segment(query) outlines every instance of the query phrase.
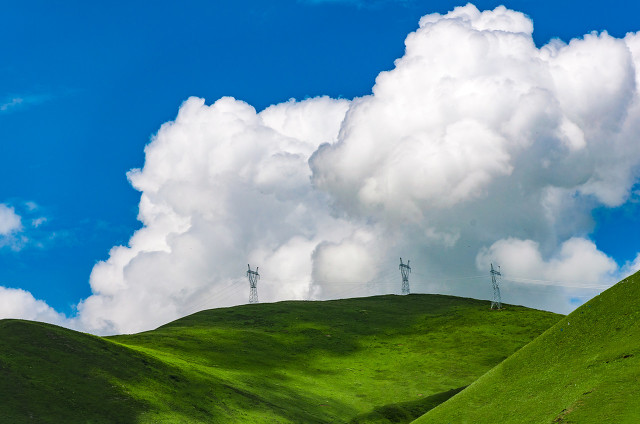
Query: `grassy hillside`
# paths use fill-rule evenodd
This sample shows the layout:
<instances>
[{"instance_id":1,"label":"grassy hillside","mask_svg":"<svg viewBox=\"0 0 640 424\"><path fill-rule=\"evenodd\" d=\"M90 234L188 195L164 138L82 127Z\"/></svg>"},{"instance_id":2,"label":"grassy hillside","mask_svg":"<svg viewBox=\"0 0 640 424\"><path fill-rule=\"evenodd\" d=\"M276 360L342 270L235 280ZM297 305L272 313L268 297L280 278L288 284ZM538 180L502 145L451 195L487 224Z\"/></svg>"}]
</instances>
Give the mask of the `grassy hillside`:
<instances>
[{"instance_id":1,"label":"grassy hillside","mask_svg":"<svg viewBox=\"0 0 640 424\"><path fill-rule=\"evenodd\" d=\"M583 423L640 423L640 274L635 274L596 297L563 319L537 339L493 369L465 390L420 418L416 423Z\"/></svg>"},{"instance_id":2,"label":"grassy hillside","mask_svg":"<svg viewBox=\"0 0 640 424\"><path fill-rule=\"evenodd\" d=\"M0 320L0 422L5 423L75 423L134 423L140 411L149 407L144 402L130 395L129 387L139 384L162 386L161 390L170 390L172 383L168 377L174 371L164 363L130 349L94 336L80 333L44 323L15 320Z\"/></svg>"},{"instance_id":3,"label":"grassy hillside","mask_svg":"<svg viewBox=\"0 0 640 424\"><path fill-rule=\"evenodd\" d=\"M274 422L278 423L365 422L409 422L453 395L556 322L561 316L511 305L505 311L490 311L486 301L434 295L389 296L322 302L282 302L203 311L151 331L134 335L100 338L44 324L14 320L0 321L0 422L77 423Z\"/></svg>"}]
</instances>

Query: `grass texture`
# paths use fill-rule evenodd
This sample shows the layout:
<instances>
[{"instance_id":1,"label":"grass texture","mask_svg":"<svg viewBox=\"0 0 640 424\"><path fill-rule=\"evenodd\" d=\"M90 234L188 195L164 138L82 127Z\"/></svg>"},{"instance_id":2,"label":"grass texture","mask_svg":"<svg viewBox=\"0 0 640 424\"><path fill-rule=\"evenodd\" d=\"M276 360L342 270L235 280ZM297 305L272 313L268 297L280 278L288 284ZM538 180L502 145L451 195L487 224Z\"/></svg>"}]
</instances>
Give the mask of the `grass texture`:
<instances>
[{"instance_id":1,"label":"grass texture","mask_svg":"<svg viewBox=\"0 0 640 424\"><path fill-rule=\"evenodd\" d=\"M640 274L634 274L586 303L564 318L542 335L483 376L463 391L430 411L414 423L418 424L439 423L561 423L600 424L604 423L629 424L640 423Z\"/></svg>"},{"instance_id":2,"label":"grass texture","mask_svg":"<svg viewBox=\"0 0 640 424\"><path fill-rule=\"evenodd\" d=\"M489 302L449 296L413 294L405 297L392 295L321 302L294 301L240 306L199 312L148 332L102 338L42 323L17 320L0 320L0 423L409 423L453 396L557 322L563 316L508 304L505 310L490 311ZM636 352L604 351L598 366L624 366L632 362L619 356ZM583 328L572 323L571 330L563 329L563 336ZM595 385L581 385L575 392L590 390ZM597 387L590 398L599 396ZM606 359L612 365L600 365Z\"/></svg>"}]
</instances>

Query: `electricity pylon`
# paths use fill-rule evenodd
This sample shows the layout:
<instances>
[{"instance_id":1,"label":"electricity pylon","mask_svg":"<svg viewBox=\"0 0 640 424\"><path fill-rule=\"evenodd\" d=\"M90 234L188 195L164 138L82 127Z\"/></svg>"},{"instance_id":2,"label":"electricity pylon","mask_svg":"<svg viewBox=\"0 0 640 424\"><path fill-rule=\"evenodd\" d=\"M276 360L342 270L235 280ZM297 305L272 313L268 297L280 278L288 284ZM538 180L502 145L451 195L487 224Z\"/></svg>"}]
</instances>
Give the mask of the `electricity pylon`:
<instances>
[{"instance_id":1,"label":"electricity pylon","mask_svg":"<svg viewBox=\"0 0 640 424\"><path fill-rule=\"evenodd\" d=\"M490 270L493 289L493 299L491 303L491 309L502 309L501 297L500 293L499 284L499 279L501 276L500 268L498 265L498 270L494 270L493 264L491 264L491 270Z\"/></svg>"},{"instance_id":2,"label":"electricity pylon","mask_svg":"<svg viewBox=\"0 0 640 424\"><path fill-rule=\"evenodd\" d=\"M401 273L402 279L402 287L401 291L402 295L405 295L410 294L409 278L409 274L411 271L411 269L409 265L410 260L409 262L408 260L406 264L403 263L402 258L400 258L400 263L399 268Z\"/></svg>"},{"instance_id":3,"label":"electricity pylon","mask_svg":"<svg viewBox=\"0 0 640 424\"><path fill-rule=\"evenodd\" d=\"M254 303L259 303L258 301L257 284L257 280L259 280L260 276L258 272L258 266L255 271L251 271L250 265L248 265L248 270L246 274L249 280L250 288L249 303L253 304Z\"/></svg>"}]
</instances>

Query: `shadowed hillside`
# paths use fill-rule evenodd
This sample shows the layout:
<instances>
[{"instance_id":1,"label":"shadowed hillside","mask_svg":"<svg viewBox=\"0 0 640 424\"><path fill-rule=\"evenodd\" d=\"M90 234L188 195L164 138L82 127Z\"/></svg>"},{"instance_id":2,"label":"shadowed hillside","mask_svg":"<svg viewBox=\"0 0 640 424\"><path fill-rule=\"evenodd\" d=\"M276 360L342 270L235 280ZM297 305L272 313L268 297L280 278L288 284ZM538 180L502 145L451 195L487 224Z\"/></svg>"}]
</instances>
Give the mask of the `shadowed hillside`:
<instances>
[{"instance_id":1,"label":"shadowed hillside","mask_svg":"<svg viewBox=\"0 0 640 424\"><path fill-rule=\"evenodd\" d=\"M599 295L564 318L541 336L492 370L459 394L431 411L415 422L420 424L433 423L625 423L640 423L640 274L635 274Z\"/></svg>"},{"instance_id":2,"label":"shadowed hillside","mask_svg":"<svg viewBox=\"0 0 640 424\"><path fill-rule=\"evenodd\" d=\"M409 422L452 396L556 322L560 315L509 305L505 311L490 311L486 301L434 295L387 296L322 302L286 302L242 306L200 312L142 334L101 338L39 323L14 320L0 321L0 375L0 419L4 422L98 423L241 422L319 423L330 422Z\"/></svg>"}]
</instances>

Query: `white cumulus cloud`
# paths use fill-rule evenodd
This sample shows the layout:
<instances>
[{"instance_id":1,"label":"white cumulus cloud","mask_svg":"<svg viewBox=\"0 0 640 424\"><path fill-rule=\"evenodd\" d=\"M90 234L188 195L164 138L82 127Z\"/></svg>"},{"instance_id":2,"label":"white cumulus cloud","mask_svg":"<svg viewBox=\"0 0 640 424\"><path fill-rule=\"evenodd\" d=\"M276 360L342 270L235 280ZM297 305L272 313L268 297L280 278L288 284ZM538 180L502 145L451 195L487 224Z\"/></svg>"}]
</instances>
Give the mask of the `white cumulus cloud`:
<instances>
[{"instance_id":1,"label":"white cumulus cloud","mask_svg":"<svg viewBox=\"0 0 640 424\"><path fill-rule=\"evenodd\" d=\"M80 318L84 326L94 331L137 331L155 326L193 311L194 307L231 305L245 302L249 286L239 283L248 262L261 268L260 299L266 301L287 298L305 299L318 289L311 284L312 256L319 244L328 241L338 244L359 229L360 225L333 214L325 194L313 188L310 183L311 171L307 162L320 143L335 141L349 101L320 97L299 102L291 101L268 108L260 113L246 103L230 98L224 98L207 107L203 99L191 98L182 105L175 121L165 124L147 147L145 167L128 174L132 184L142 192L139 216L144 225L131 239L128 246L114 247L107 261L96 264L90 279L93 295L79 305Z\"/></svg>"},{"instance_id":2,"label":"white cumulus cloud","mask_svg":"<svg viewBox=\"0 0 640 424\"><path fill-rule=\"evenodd\" d=\"M497 252L488 248L498 241L516 239L530 243L546 270L533 274L572 284L562 298L569 301L581 286L597 280L604 284L621 274L615 263L585 238L593 227L591 212L596 207L616 207L626 202L638 176L640 107L637 88L640 65L639 35L633 33L620 40L605 33L591 33L566 44L556 40L538 49L531 38L533 24L525 15L502 7L482 12L469 4L445 15L435 14L422 17L419 29L407 37L405 55L396 61L394 70L379 74L372 95L353 100L336 142L322 145L310 161L315 186L330 194L337 207L352 216L383 224L396 235L387 242L390 251L411 252L422 269L416 283L419 289L474 296L487 296L486 288L452 277L489 269L487 263L475 261L479 252ZM511 300L567 313L571 306L551 301L552 295L537 299L514 295ZM500 250L502 259L513 260L514 274L525 271L515 257ZM596 260L591 267L578 266L584 260ZM511 261L501 265L511 270Z\"/></svg>"},{"instance_id":3,"label":"white cumulus cloud","mask_svg":"<svg viewBox=\"0 0 640 424\"><path fill-rule=\"evenodd\" d=\"M532 40L533 22L523 14L502 7L482 12L469 4L444 15L423 16L416 31L407 36L405 55L396 61L394 69L379 74L371 95L347 101L323 97L274 105L261 112L234 98L222 98L209 106L196 97L184 102L175 121L164 124L147 148L144 168L129 173L130 182L141 194L139 218L144 225L125 246L113 247L109 259L96 265L91 275L92 295L78 306L83 327L98 332L135 331L150 328L199 308L245 303L249 289L243 274L247 263L261 268L260 300L326 298L394 291L398 255L411 259L413 291L431 291L479 297L490 297L488 281L457 278L486 272L489 261L499 261L505 274L521 278L504 300L566 312L589 285L610 283L622 270L587 238L592 226L591 209L624 204L637 177L640 149L637 138L640 120L637 86L640 61L639 36L631 34L622 40L597 32L566 43L555 40L539 49ZM522 296L529 288L523 278L555 281L562 296Z\"/></svg>"},{"instance_id":4,"label":"white cumulus cloud","mask_svg":"<svg viewBox=\"0 0 640 424\"><path fill-rule=\"evenodd\" d=\"M40 321L68 327L74 327L74 323L63 315L57 312L43 301L35 299L32 294L24 290L8 288L0 286L0 319L8 319L8 318Z\"/></svg>"},{"instance_id":5,"label":"white cumulus cloud","mask_svg":"<svg viewBox=\"0 0 640 424\"><path fill-rule=\"evenodd\" d=\"M611 284L627 276L633 265L628 264L621 269L614 260L599 250L592 241L576 237L565 241L548 257L544 257L537 242L512 238L500 240L489 247L481 249L476 259L478 269L489 269L491 263L508 264L508 269L503 274L504 288L510 291L510 300L515 303L526 304L531 302L531 288L543 291L537 295L545 297L535 301L544 302L544 306L553 305L554 309L563 312L568 312L575 307L571 298L578 298L584 301L605 289ZM529 289L522 290L524 284Z\"/></svg>"},{"instance_id":6,"label":"white cumulus cloud","mask_svg":"<svg viewBox=\"0 0 640 424\"><path fill-rule=\"evenodd\" d=\"M592 210L599 207L617 207L628 201L640 167L640 96L640 34L630 34L619 40L602 31L563 43L557 39L538 49L532 38L533 22L524 14L502 7L482 12L470 4L448 13L423 16L416 31L407 36L405 53L390 71L380 73L370 95L348 100L322 97L274 105L260 112L244 102L226 97L207 105L203 99L189 98L180 108L176 119L163 125L147 147L144 168L129 172L130 183L141 192L138 217L144 226L132 236L127 246L114 246L108 259L95 265L90 278L93 294L78 305L77 326L95 333L143 331L199 309L246 303L249 289L244 276L248 264L260 267L259 298L264 301L352 296L401 291L397 257L412 260L411 289L415 292L435 292L482 298L491 297L488 264L499 263L505 277L503 300L565 313L624 274L638 268L640 260L618 265L587 238L593 227Z\"/></svg>"}]
</instances>

